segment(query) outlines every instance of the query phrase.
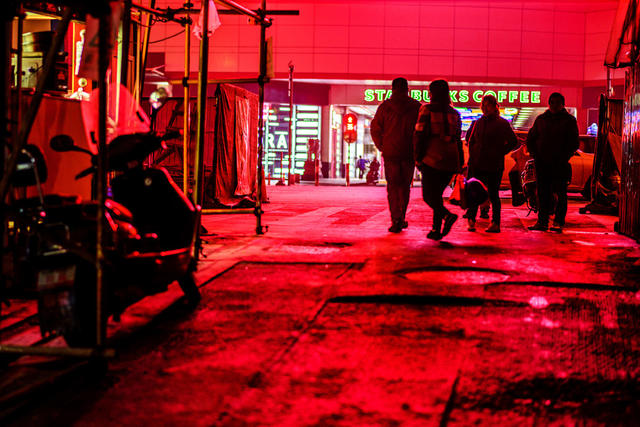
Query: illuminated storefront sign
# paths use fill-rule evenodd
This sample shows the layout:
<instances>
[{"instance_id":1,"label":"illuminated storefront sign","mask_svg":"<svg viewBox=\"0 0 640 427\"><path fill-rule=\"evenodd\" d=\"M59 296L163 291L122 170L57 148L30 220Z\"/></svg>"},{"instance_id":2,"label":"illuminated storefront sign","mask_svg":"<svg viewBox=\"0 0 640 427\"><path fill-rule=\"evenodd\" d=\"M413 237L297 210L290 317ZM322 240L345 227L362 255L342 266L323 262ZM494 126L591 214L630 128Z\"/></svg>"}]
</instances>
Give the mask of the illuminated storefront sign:
<instances>
[{"instance_id":1,"label":"illuminated storefront sign","mask_svg":"<svg viewBox=\"0 0 640 427\"><path fill-rule=\"evenodd\" d=\"M279 177L284 173L288 173L289 129L289 104L265 104L265 135L266 139L264 149L265 153L264 160L264 166L268 175ZM304 170L304 163L307 159L308 143L310 139L319 139L321 130L321 108L317 106L303 105L294 105L292 128L294 140L292 148L292 173L302 174Z\"/></svg>"},{"instance_id":2,"label":"illuminated storefront sign","mask_svg":"<svg viewBox=\"0 0 640 427\"><path fill-rule=\"evenodd\" d=\"M510 104L533 105L541 104L541 91L537 90L519 90L498 88L486 89L456 89L452 88L450 92L451 98L453 103L480 103L483 95L492 95L496 97L499 103ZM364 91L364 102L381 102L391 97L392 91L389 89L380 89L366 88ZM429 102L429 92L426 88L421 90L410 90L410 96L415 99L422 102Z\"/></svg>"}]
</instances>

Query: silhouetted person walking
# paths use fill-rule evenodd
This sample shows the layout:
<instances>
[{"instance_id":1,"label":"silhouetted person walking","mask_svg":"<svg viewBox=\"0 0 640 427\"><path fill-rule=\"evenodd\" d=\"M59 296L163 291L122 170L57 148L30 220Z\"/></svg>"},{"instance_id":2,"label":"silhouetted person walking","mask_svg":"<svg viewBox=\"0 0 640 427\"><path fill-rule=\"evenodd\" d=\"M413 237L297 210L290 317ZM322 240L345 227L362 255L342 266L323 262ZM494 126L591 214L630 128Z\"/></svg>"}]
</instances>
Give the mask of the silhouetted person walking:
<instances>
[{"instance_id":1,"label":"silhouetted person walking","mask_svg":"<svg viewBox=\"0 0 640 427\"><path fill-rule=\"evenodd\" d=\"M371 136L376 146L382 153L387 184L387 195L392 224L388 231L398 233L408 226L405 217L410 195L410 189L414 168L412 140L414 128L417 119L420 103L408 96L408 81L403 78L395 78L392 83L392 94L391 98L383 102L378 108L370 126Z\"/></svg>"},{"instance_id":2,"label":"silhouetted person walking","mask_svg":"<svg viewBox=\"0 0 640 427\"><path fill-rule=\"evenodd\" d=\"M528 228L532 230L545 231L549 228L549 219L553 209L554 195L557 196L557 200L552 230L560 233L565 224L565 219L567 211L567 189L571 176L570 159L579 147L579 133L576 118L565 110L565 100L562 94L555 92L549 96L549 109L537 117L527 136L527 147L535 162L539 208L538 219L535 225Z\"/></svg>"},{"instance_id":3,"label":"silhouetted person walking","mask_svg":"<svg viewBox=\"0 0 640 427\"><path fill-rule=\"evenodd\" d=\"M424 201L433 209L433 226L427 237L431 239L438 240L447 235L458 217L445 208L442 196L444 190L455 173L459 172L464 161L461 138L461 121L459 113L452 107L448 83L444 80L435 80L429 86L431 103L421 106L418 119L415 126L414 143L414 156L416 164L422 174L422 192Z\"/></svg>"},{"instance_id":4,"label":"silhouetted person walking","mask_svg":"<svg viewBox=\"0 0 640 427\"><path fill-rule=\"evenodd\" d=\"M481 108L484 115L472 124L467 132L467 141L469 145L469 177L477 178L484 183L487 187L492 209L492 220L485 232L500 233L501 211L501 203L499 195L499 190L504 170L504 156L517 147L517 138L508 121L500 117L499 108L496 98L491 95L487 95L482 98ZM478 207L473 205L467 214L469 231L475 231L475 223Z\"/></svg>"}]
</instances>

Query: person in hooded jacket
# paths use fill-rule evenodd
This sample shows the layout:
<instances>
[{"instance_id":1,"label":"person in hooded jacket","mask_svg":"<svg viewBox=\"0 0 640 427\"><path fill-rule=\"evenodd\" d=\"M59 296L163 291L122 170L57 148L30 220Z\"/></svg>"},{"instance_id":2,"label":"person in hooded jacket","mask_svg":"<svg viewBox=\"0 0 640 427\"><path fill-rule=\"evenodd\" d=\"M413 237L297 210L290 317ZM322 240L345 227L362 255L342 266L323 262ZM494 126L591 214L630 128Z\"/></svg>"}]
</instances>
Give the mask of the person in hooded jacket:
<instances>
[{"instance_id":1,"label":"person in hooded jacket","mask_svg":"<svg viewBox=\"0 0 640 427\"><path fill-rule=\"evenodd\" d=\"M448 211L444 205L442 195L447 185L451 180L454 174L460 172L464 159L461 137L461 121L460 114L452 107L449 86L446 80L433 80L429 86L430 98L430 103L421 106L414 134L414 159L422 175L422 188L423 200L433 209L433 228L427 235L428 239L439 240L449 233L458 216Z\"/></svg>"},{"instance_id":2,"label":"person in hooded jacket","mask_svg":"<svg viewBox=\"0 0 640 427\"><path fill-rule=\"evenodd\" d=\"M538 218L536 224L530 227L531 230L546 231L549 227L549 219L552 213L554 198L554 194L557 198L552 231L561 232L565 224L567 209L567 189L571 176L571 167L569 161L579 147L579 133L576 118L565 109L565 100L562 94L555 92L549 96L549 109L537 117L527 136L527 148L534 160L536 171L536 182L538 194L539 206Z\"/></svg>"},{"instance_id":3,"label":"person in hooded jacket","mask_svg":"<svg viewBox=\"0 0 640 427\"><path fill-rule=\"evenodd\" d=\"M500 233L501 203L499 193L499 189L504 169L504 156L517 147L517 138L508 121L500 116L499 106L495 97L491 95L486 95L482 98L481 107L484 116L473 122L466 134L466 138L469 146L468 175L483 182L487 187L492 209L492 220L489 226L485 231L491 233ZM469 231L475 231L475 223L478 208L476 206L469 209L467 214Z\"/></svg>"},{"instance_id":4,"label":"person in hooded jacket","mask_svg":"<svg viewBox=\"0 0 640 427\"><path fill-rule=\"evenodd\" d=\"M409 96L407 79L399 77L393 80L391 97L379 106L370 126L370 133L375 145L381 152L384 159L384 167L387 184L387 195L392 224L388 232L398 233L409 225L405 218L410 196L410 189L414 171L413 150L412 140L414 127L417 119L420 103Z\"/></svg>"}]
</instances>

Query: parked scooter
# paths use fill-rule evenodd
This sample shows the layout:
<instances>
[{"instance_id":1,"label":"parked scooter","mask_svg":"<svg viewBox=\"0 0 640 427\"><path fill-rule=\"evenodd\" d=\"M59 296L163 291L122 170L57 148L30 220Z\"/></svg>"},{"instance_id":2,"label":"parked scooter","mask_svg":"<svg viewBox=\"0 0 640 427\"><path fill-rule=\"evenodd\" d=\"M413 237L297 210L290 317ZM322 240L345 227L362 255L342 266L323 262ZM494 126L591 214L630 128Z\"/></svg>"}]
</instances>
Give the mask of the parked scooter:
<instances>
[{"instance_id":1,"label":"parked scooter","mask_svg":"<svg viewBox=\"0 0 640 427\"><path fill-rule=\"evenodd\" d=\"M371 162L369 166L369 170L366 176L366 183L368 184L372 184L374 185L378 183L379 177L379 172L380 164L375 157Z\"/></svg>"},{"instance_id":2,"label":"parked scooter","mask_svg":"<svg viewBox=\"0 0 640 427\"><path fill-rule=\"evenodd\" d=\"M165 291L170 283L177 280L189 303L195 305L201 297L193 276L196 267L193 255L196 231L199 222L200 208L194 207L172 180L166 170L159 168L143 168L143 161L153 152L163 146L163 139L152 134L131 134L118 136L107 147L107 169L118 174L111 181L110 194L105 203L104 227L105 233L104 264L103 323L112 314L116 320L127 307L146 296ZM62 334L69 346L89 346L95 344L96 316L96 259L97 203L93 201L82 202L67 199L57 204L40 203L30 215L37 219L34 233L37 241L27 258L32 267L34 284L38 297L38 310L42 335L53 333ZM86 151L75 146L72 139L64 134L51 139L51 147L58 152ZM77 178L89 175L95 170L95 165L78 174Z\"/></svg>"}]
</instances>

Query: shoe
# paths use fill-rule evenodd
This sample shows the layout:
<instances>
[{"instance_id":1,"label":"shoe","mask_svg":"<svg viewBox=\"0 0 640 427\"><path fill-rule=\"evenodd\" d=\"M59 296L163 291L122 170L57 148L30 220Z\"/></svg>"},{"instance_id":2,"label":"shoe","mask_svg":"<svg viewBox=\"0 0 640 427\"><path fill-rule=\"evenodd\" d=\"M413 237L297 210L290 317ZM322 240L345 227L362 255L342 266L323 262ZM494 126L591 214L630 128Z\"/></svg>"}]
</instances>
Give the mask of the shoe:
<instances>
[{"instance_id":1,"label":"shoe","mask_svg":"<svg viewBox=\"0 0 640 427\"><path fill-rule=\"evenodd\" d=\"M472 219L468 219L467 222L468 222L468 226L467 230L471 232L476 231L476 229L475 227L476 221Z\"/></svg>"},{"instance_id":2,"label":"shoe","mask_svg":"<svg viewBox=\"0 0 640 427\"><path fill-rule=\"evenodd\" d=\"M439 240L443 237L441 233L437 230L433 229L427 234L427 238L428 238L432 240Z\"/></svg>"},{"instance_id":3,"label":"shoe","mask_svg":"<svg viewBox=\"0 0 640 427\"><path fill-rule=\"evenodd\" d=\"M554 221L552 227L551 225L550 230L557 233L561 233L563 229L563 225L558 222Z\"/></svg>"},{"instance_id":4,"label":"shoe","mask_svg":"<svg viewBox=\"0 0 640 427\"><path fill-rule=\"evenodd\" d=\"M546 231L548 230L548 226L545 224L541 224L543 223L535 222L537 223L532 226L529 226L528 229L534 231Z\"/></svg>"},{"instance_id":5,"label":"shoe","mask_svg":"<svg viewBox=\"0 0 640 427\"><path fill-rule=\"evenodd\" d=\"M402 230L402 226L400 223L394 222L388 229L389 232L396 233L400 233Z\"/></svg>"},{"instance_id":6,"label":"shoe","mask_svg":"<svg viewBox=\"0 0 640 427\"><path fill-rule=\"evenodd\" d=\"M485 231L485 232L490 233L500 233L500 225L492 221L489 226Z\"/></svg>"},{"instance_id":7,"label":"shoe","mask_svg":"<svg viewBox=\"0 0 640 427\"><path fill-rule=\"evenodd\" d=\"M404 219L401 223L401 228L404 229L408 228L408 222L405 220Z\"/></svg>"},{"instance_id":8,"label":"shoe","mask_svg":"<svg viewBox=\"0 0 640 427\"><path fill-rule=\"evenodd\" d=\"M441 233L442 237L446 236L450 231L453 225L457 220L458 219L458 215L452 213L448 213L445 217L443 225L443 228Z\"/></svg>"},{"instance_id":9,"label":"shoe","mask_svg":"<svg viewBox=\"0 0 640 427\"><path fill-rule=\"evenodd\" d=\"M489 213L488 209L481 209L480 216L480 218L487 219L489 219Z\"/></svg>"}]
</instances>

